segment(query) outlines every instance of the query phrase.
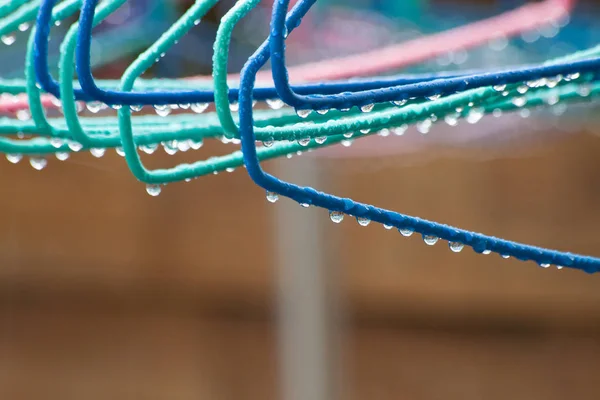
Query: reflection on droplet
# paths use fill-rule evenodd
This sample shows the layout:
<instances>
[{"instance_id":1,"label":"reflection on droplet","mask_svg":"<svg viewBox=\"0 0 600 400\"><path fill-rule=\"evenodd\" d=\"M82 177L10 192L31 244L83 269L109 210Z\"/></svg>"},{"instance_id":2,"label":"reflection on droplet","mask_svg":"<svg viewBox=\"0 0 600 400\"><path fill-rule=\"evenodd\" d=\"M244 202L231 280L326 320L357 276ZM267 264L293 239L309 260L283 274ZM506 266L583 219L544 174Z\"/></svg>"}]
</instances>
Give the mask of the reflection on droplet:
<instances>
[{"instance_id":1,"label":"reflection on droplet","mask_svg":"<svg viewBox=\"0 0 600 400\"><path fill-rule=\"evenodd\" d=\"M296 114L301 118L306 118L310 115L311 111L312 110L306 109L296 109Z\"/></svg>"},{"instance_id":2,"label":"reflection on droplet","mask_svg":"<svg viewBox=\"0 0 600 400\"><path fill-rule=\"evenodd\" d=\"M462 251L464 247L465 246L461 243L457 242L449 242L449 247L451 251L457 253Z\"/></svg>"},{"instance_id":3,"label":"reflection on droplet","mask_svg":"<svg viewBox=\"0 0 600 400\"><path fill-rule=\"evenodd\" d=\"M9 46L15 43L16 39L16 38L15 34L8 34L0 37L0 41L2 41L2 43L8 46Z\"/></svg>"},{"instance_id":4,"label":"reflection on droplet","mask_svg":"<svg viewBox=\"0 0 600 400\"><path fill-rule=\"evenodd\" d=\"M330 213L329 213L331 221L335 223L340 223L342 222L344 218L344 214L338 211L330 211Z\"/></svg>"},{"instance_id":5,"label":"reflection on droplet","mask_svg":"<svg viewBox=\"0 0 600 400\"><path fill-rule=\"evenodd\" d=\"M414 232L413 230L405 228L401 228L397 230L402 234L402 235L406 237L410 237Z\"/></svg>"},{"instance_id":6,"label":"reflection on droplet","mask_svg":"<svg viewBox=\"0 0 600 400\"><path fill-rule=\"evenodd\" d=\"M279 197L279 196L277 193L268 191L266 193L266 198L270 203L274 203L278 201Z\"/></svg>"},{"instance_id":7,"label":"reflection on droplet","mask_svg":"<svg viewBox=\"0 0 600 400\"><path fill-rule=\"evenodd\" d=\"M369 225L371 221L369 219L362 217L357 217L357 221L359 225L364 227Z\"/></svg>"},{"instance_id":8,"label":"reflection on droplet","mask_svg":"<svg viewBox=\"0 0 600 400\"><path fill-rule=\"evenodd\" d=\"M280 99L267 99L266 102L269 108L274 109L272 110L277 110L281 109L284 105L285 103Z\"/></svg>"},{"instance_id":9,"label":"reflection on droplet","mask_svg":"<svg viewBox=\"0 0 600 400\"><path fill-rule=\"evenodd\" d=\"M21 154L6 154L6 158L9 162L13 164L17 164L23 157L23 155Z\"/></svg>"},{"instance_id":10,"label":"reflection on droplet","mask_svg":"<svg viewBox=\"0 0 600 400\"><path fill-rule=\"evenodd\" d=\"M195 113L199 113L197 114L204 112L209 106L209 104L207 103L195 103L191 105L191 110Z\"/></svg>"},{"instance_id":11,"label":"reflection on droplet","mask_svg":"<svg viewBox=\"0 0 600 400\"><path fill-rule=\"evenodd\" d=\"M148 184L146 187L146 191L150 196L154 197L158 196L161 192L161 188L160 185L152 184Z\"/></svg>"},{"instance_id":12,"label":"reflection on droplet","mask_svg":"<svg viewBox=\"0 0 600 400\"><path fill-rule=\"evenodd\" d=\"M31 157L30 160L30 164L34 169L39 171L45 168L47 164L47 159L42 157Z\"/></svg>"},{"instance_id":13,"label":"reflection on droplet","mask_svg":"<svg viewBox=\"0 0 600 400\"><path fill-rule=\"evenodd\" d=\"M368 104L360 107L360 110L365 113L370 112L373 110L374 106L374 104Z\"/></svg>"},{"instance_id":14,"label":"reflection on droplet","mask_svg":"<svg viewBox=\"0 0 600 400\"><path fill-rule=\"evenodd\" d=\"M439 238L435 236L429 235L424 235L423 238L424 243L431 246L436 244L438 242Z\"/></svg>"}]
</instances>

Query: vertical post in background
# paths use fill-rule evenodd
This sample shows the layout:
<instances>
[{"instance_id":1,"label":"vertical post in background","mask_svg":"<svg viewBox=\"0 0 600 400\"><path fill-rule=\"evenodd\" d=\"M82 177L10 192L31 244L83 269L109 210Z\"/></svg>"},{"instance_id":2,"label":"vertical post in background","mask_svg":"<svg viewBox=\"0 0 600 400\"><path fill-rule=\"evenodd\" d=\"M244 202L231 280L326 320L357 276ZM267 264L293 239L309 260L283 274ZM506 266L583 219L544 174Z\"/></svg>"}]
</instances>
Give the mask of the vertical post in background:
<instances>
[{"instance_id":1,"label":"vertical post in background","mask_svg":"<svg viewBox=\"0 0 600 400\"><path fill-rule=\"evenodd\" d=\"M339 374L337 328L337 280L328 264L329 236L325 235L329 220L325 210L307 209L292 201L284 199L274 207L275 231L278 315L279 353L281 396L282 400L335 400L339 398L338 378ZM277 174L288 180L315 187L322 186L323 171L318 171L318 164L310 156L277 162Z\"/></svg>"}]
</instances>

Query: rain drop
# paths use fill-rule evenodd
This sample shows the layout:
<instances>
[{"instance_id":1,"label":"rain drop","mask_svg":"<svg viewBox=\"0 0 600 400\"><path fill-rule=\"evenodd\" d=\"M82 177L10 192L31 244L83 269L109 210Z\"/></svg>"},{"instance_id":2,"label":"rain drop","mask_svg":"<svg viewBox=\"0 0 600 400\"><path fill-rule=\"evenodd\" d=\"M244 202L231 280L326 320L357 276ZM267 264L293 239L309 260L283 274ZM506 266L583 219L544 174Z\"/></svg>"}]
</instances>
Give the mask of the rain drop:
<instances>
[{"instance_id":1,"label":"rain drop","mask_svg":"<svg viewBox=\"0 0 600 400\"><path fill-rule=\"evenodd\" d=\"M465 246L461 243L457 242L449 242L449 247L451 251L457 253L462 251L464 247Z\"/></svg>"},{"instance_id":2,"label":"rain drop","mask_svg":"<svg viewBox=\"0 0 600 400\"><path fill-rule=\"evenodd\" d=\"M401 229L398 229L402 236L406 237L410 237L414 232L414 231L409 229L403 228L399 228Z\"/></svg>"},{"instance_id":3,"label":"rain drop","mask_svg":"<svg viewBox=\"0 0 600 400\"><path fill-rule=\"evenodd\" d=\"M105 154L106 150L105 148L91 148L90 151L91 155L97 158L100 158Z\"/></svg>"},{"instance_id":4,"label":"rain drop","mask_svg":"<svg viewBox=\"0 0 600 400\"><path fill-rule=\"evenodd\" d=\"M547 263L541 263L538 265L542 268L549 268L551 264Z\"/></svg>"},{"instance_id":5,"label":"rain drop","mask_svg":"<svg viewBox=\"0 0 600 400\"><path fill-rule=\"evenodd\" d=\"M23 157L22 154L6 154L6 158L9 162L13 164L17 164Z\"/></svg>"},{"instance_id":6,"label":"rain drop","mask_svg":"<svg viewBox=\"0 0 600 400\"><path fill-rule=\"evenodd\" d=\"M306 118L310 115L311 111L312 110L306 109L296 109L296 114L301 118Z\"/></svg>"},{"instance_id":7,"label":"rain drop","mask_svg":"<svg viewBox=\"0 0 600 400\"><path fill-rule=\"evenodd\" d=\"M474 124L478 122L483 118L484 114L484 110L481 108L473 108L471 109L470 109L465 119L466 119L467 123Z\"/></svg>"},{"instance_id":8,"label":"rain drop","mask_svg":"<svg viewBox=\"0 0 600 400\"><path fill-rule=\"evenodd\" d=\"M505 84L498 84L500 85L495 85L493 86L493 90L498 92L502 92L506 89L507 85Z\"/></svg>"},{"instance_id":9,"label":"rain drop","mask_svg":"<svg viewBox=\"0 0 600 400\"><path fill-rule=\"evenodd\" d=\"M301 138L303 139L298 139L298 144L299 144L304 147L308 146L311 140L310 138Z\"/></svg>"},{"instance_id":10,"label":"rain drop","mask_svg":"<svg viewBox=\"0 0 600 400\"><path fill-rule=\"evenodd\" d=\"M31 25L27 22L23 22L25 23L21 23L18 27L18 30L22 32L24 32L28 30L30 26Z\"/></svg>"},{"instance_id":11,"label":"rain drop","mask_svg":"<svg viewBox=\"0 0 600 400\"><path fill-rule=\"evenodd\" d=\"M204 112L209 106L209 104L207 103L193 103L190 108L193 112L198 114Z\"/></svg>"},{"instance_id":12,"label":"rain drop","mask_svg":"<svg viewBox=\"0 0 600 400\"><path fill-rule=\"evenodd\" d=\"M90 112L95 114L102 110L103 106L104 105L100 102L94 101L95 102L90 102L86 103L86 107Z\"/></svg>"},{"instance_id":13,"label":"rain drop","mask_svg":"<svg viewBox=\"0 0 600 400\"><path fill-rule=\"evenodd\" d=\"M281 109L284 105L284 102L280 99L267 99L266 102L269 108L274 109L272 110L277 110Z\"/></svg>"},{"instance_id":14,"label":"rain drop","mask_svg":"<svg viewBox=\"0 0 600 400\"><path fill-rule=\"evenodd\" d=\"M130 105L130 107L131 111L135 112L139 112L143 109L143 105Z\"/></svg>"},{"instance_id":15,"label":"rain drop","mask_svg":"<svg viewBox=\"0 0 600 400\"><path fill-rule=\"evenodd\" d=\"M150 196L154 197L158 196L161 192L161 188L159 185L153 184L148 184L146 187L146 191Z\"/></svg>"},{"instance_id":16,"label":"rain drop","mask_svg":"<svg viewBox=\"0 0 600 400\"><path fill-rule=\"evenodd\" d=\"M239 103L237 102L231 102L229 105L229 107L230 111L235 112L237 112L239 109Z\"/></svg>"},{"instance_id":17,"label":"rain drop","mask_svg":"<svg viewBox=\"0 0 600 400\"><path fill-rule=\"evenodd\" d=\"M59 152L55 153L56 158L60 161L65 161L69 158L70 154L67 152Z\"/></svg>"},{"instance_id":18,"label":"rain drop","mask_svg":"<svg viewBox=\"0 0 600 400\"><path fill-rule=\"evenodd\" d=\"M325 143L326 139L327 141L327 136L320 136L322 137L317 137L314 139L317 144L321 144Z\"/></svg>"},{"instance_id":19,"label":"rain drop","mask_svg":"<svg viewBox=\"0 0 600 400\"><path fill-rule=\"evenodd\" d=\"M122 147L116 147L115 150L117 154L118 155L122 157L126 156L125 155L125 153Z\"/></svg>"},{"instance_id":20,"label":"rain drop","mask_svg":"<svg viewBox=\"0 0 600 400\"><path fill-rule=\"evenodd\" d=\"M51 146L57 149L63 146L64 143L62 139L54 137L50 139L50 142Z\"/></svg>"},{"instance_id":21,"label":"rain drop","mask_svg":"<svg viewBox=\"0 0 600 400\"><path fill-rule=\"evenodd\" d=\"M512 104L516 106L517 107L523 107L526 103L527 102L525 97L516 97L512 99Z\"/></svg>"},{"instance_id":22,"label":"rain drop","mask_svg":"<svg viewBox=\"0 0 600 400\"><path fill-rule=\"evenodd\" d=\"M75 141L69 141L68 144L69 149L75 152L76 152L80 151L83 147L84 146L80 143Z\"/></svg>"},{"instance_id":23,"label":"rain drop","mask_svg":"<svg viewBox=\"0 0 600 400\"><path fill-rule=\"evenodd\" d=\"M357 221L359 225L365 227L369 225L371 221L369 219L362 217L357 217Z\"/></svg>"},{"instance_id":24,"label":"rain drop","mask_svg":"<svg viewBox=\"0 0 600 400\"><path fill-rule=\"evenodd\" d=\"M16 36L13 34L9 34L7 35L1 36L0 39L2 42L4 44L8 46L9 46L15 43L16 39Z\"/></svg>"},{"instance_id":25,"label":"rain drop","mask_svg":"<svg viewBox=\"0 0 600 400\"><path fill-rule=\"evenodd\" d=\"M279 198L279 196L277 193L268 191L266 193L266 198L268 202L273 203L277 202Z\"/></svg>"},{"instance_id":26,"label":"rain drop","mask_svg":"<svg viewBox=\"0 0 600 400\"><path fill-rule=\"evenodd\" d=\"M383 225L384 229L389 230L390 230L394 227L392 225L384 224Z\"/></svg>"},{"instance_id":27,"label":"rain drop","mask_svg":"<svg viewBox=\"0 0 600 400\"><path fill-rule=\"evenodd\" d=\"M162 117L166 117L167 116L171 113L171 109L169 106L165 105L156 105L154 106L156 114Z\"/></svg>"},{"instance_id":28,"label":"rain drop","mask_svg":"<svg viewBox=\"0 0 600 400\"><path fill-rule=\"evenodd\" d=\"M398 127L392 128L393 135L400 136L404 135L404 134L408 128L409 127L405 124Z\"/></svg>"},{"instance_id":29,"label":"rain drop","mask_svg":"<svg viewBox=\"0 0 600 400\"><path fill-rule=\"evenodd\" d=\"M425 119L425 120L417 122L416 127L417 131L423 135L428 134L432 126L432 121L429 119Z\"/></svg>"},{"instance_id":30,"label":"rain drop","mask_svg":"<svg viewBox=\"0 0 600 400\"><path fill-rule=\"evenodd\" d=\"M338 224L342 222L344 218L344 214L338 211L330 211L330 213L329 213L331 221Z\"/></svg>"},{"instance_id":31,"label":"rain drop","mask_svg":"<svg viewBox=\"0 0 600 400\"><path fill-rule=\"evenodd\" d=\"M365 113L370 112L373 110L374 106L374 104L368 104L360 107L360 110Z\"/></svg>"},{"instance_id":32,"label":"rain drop","mask_svg":"<svg viewBox=\"0 0 600 400\"><path fill-rule=\"evenodd\" d=\"M36 170L40 171L46 167L47 163L47 159L46 159L42 157L31 157L30 160L30 165Z\"/></svg>"},{"instance_id":33,"label":"rain drop","mask_svg":"<svg viewBox=\"0 0 600 400\"><path fill-rule=\"evenodd\" d=\"M423 238L423 240L427 245L432 246L436 244L438 242L439 238L435 236L429 235L424 235Z\"/></svg>"},{"instance_id":34,"label":"rain drop","mask_svg":"<svg viewBox=\"0 0 600 400\"><path fill-rule=\"evenodd\" d=\"M429 101L434 101L439 99L441 98L441 94L433 94L435 95L427 96L426 95L426 99L431 100Z\"/></svg>"},{"instance_id":35,"label":"rain drop","mask_svg":"<svg viewBox=\"0 0 600 400\"><path fill-rule=\"evenodd\" d=\"M398 107L400 107L406 105L408 101L408 99L402 99L404 100L400 100L392 101L392 104Z\"/></svg>"}]
</instances>

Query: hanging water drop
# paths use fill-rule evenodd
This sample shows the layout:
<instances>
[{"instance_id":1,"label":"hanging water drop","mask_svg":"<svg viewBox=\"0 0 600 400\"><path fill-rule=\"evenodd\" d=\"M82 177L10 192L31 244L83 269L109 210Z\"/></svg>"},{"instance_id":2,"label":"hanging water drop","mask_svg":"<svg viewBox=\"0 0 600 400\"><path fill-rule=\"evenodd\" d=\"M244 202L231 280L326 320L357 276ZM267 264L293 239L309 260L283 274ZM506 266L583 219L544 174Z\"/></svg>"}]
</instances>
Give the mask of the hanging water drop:
<instances>
[{"instance_id":1,"label":"hanging water drop","mask_svg":"<svg viewBox=\"0 0 600 400\"><path fill-rule=\"evenodd\" d=\"M122 107L122 105L120 104L111 104L110 107L111 108L114 110L118 110L117 111L121 109Z\"/></svg>"},{"instance_id":2,"label":"hanging water drop","mask_svg":"<svg viewBox=\"0 0 600 400\"><path fill-rule=\"evenodd\" d=\"M390 134L390 130L386 128L382 128L378 133L379 136L384 137L388 137Z\"/></svg>"},{"instance_id":3,"label":"hanging water drop","mask_svg":"<svg viewBox=\"0 0 600 400\"><path fill-rule=\"evenodd\" d=\"M15 43L16 39L16 36L13 34L8 34L0 37L0 41L2 41L2 43L8 46L9 46Z\"/></svg>"},{"instance_id":4,"label":"hanging water drop","mask_svg":"<svg viewBox=\"0 0 600 400\"><path fill-rule=\"evenodd\" d=\"M342 222L344 218L344 214L342 212L336 211L330 211L330 213L329 213L331 221L338 224Z\"/></svg>"},{"instance_id":5,"label":"hanging water drop","mask_svg":"<svg viewBox=\"0 0 600 400\"><path fill-rule=\"evenodd\" d=\"M355 134L352 132L347 132L343 134L343 137L346 138L350 138Z\"/></svg>"},{"instance_id":6,"label":"hanging water drop","mask_svg":"<svg viewBox=\"0 0 600 400\"><path fill-rule=\"evenodd\" d=\"M502 110L499 108L493 110L492 115L497 118L502 116Z\"/></svg>"},{"instance_id":7,"label":"hanging water drop","mask_svg":"<svg viewBox=\"0 0 600 400\"><path fill-rule=\"evenodd\" d=\"M569 74L565 76L565 80L568 81L576 80L580 78L581 74L579 73L572 73L574 74Z\"/></svg>"},{"instance_id":8,"label":"hanging water drop","mask_svg":"<svg viewBox=\"0 0 600 400\"><path fill-rule=\"evenodd\" d=\"M91 147L90 152L95 158L100 158L105 154L106 150L105 148L92 148Z\"/></svg>"},{"instance_id":9,"label":"hanging water drop","mask_svg":"<svg viewBox=\"0 0 600 400\"><path fill-rule=\"evenodd\" d=\"M392 101L391 103L396 106L399 107L406 105L408 101L407 99L402 99L404 100L400 100Z\"/></svg>"},{"instance_id":10,"label":"hanging water drop","mask_svg":"<svg viewBox=\"0 0 600 400\"><path fill-rule=\"evenodd\" d=\"M374 104L368 104L360 107L360 110L365 113L370 112L373 110L374 106Z\"/></svg>"},{"instance_id":11,"label":"hanging water drop","mask_svg":"<svg viewBox=\"0 0 600 400\"><path fill-rule=\"evenodd\" d=\"M199 25L201 21L201 19L197 19L192 23L196 26Z\"/></svg>"},{"instance_id":12,"label":"hanging water drop","mask_svg":"<svg viewBox=\"0 0 600 400\"><path fill-rule=\"evenodd\" d=\"M500 256L505 259L509 259L510 257L510 255L504 254Z\"/></svg>"},{"instance_id":13,"label":"hanging water drop","mask_svg":"<svg viewBox=\"0 0 600 400\"><path fill-rule=\"evenodd\" d=\"M384 229L389 230L391 230L393 227L393 225L383 224Z\"/></svg>"},{"instance_id":14,"label":"hanging water drop","mask_svg":"<svg viewBox=\"0 0 600 400\"><path fill-rule=\"evenodd\" d=\"M96 101L92 101L94 102L90 102L86 103L86 108L92 113L97 113L102 110L103 106L103 103Z\"/></svg>"},{"instance_id":15,"label":"hanging water drop","mask_svg":"<svg viewBox=\"0 0 600 400\"><path fill-rule=\"evenodd\" d=\"M135 112L139 112L143 109L143 105L130 105L130 107L131 111Z\"/></svg>"},{"instance_id":16,"label":"hanging water drop","mask_svg":"<svg viewBox=\"0 0 600 400\"><path fill-rule=\"evenodd\" d=\"M126 156L125 155L125 152L122 147L116 147L115 150L117 154L118 155L122 157Z\"/></svg>"},{"instance_id":17,"label":"hanging water drop","mask_svg":"<svg viewBox=\"0 0 600 400\"><path fill-rule=\"evenodd\" d=\"M273 203L277 202L279 198L279 196L277 193L268 191L266 193L266 198L268 202Z\"/></svg>"},{"instance_id":18,"label":"hanging water drop","mask_svg":"<svg viewBox=\"0 0 600 400\"><path fill-rule=\"evenodd\" d=\"M512 99L512 104L517 107L523 107L526 103L527 102L526 98L521 96L522 97L516 97Z\"/></svg>"},{"instance_id":19,"label":"hanging water drop","mask_svg":"<svg viewBox=\"0 0 600 400\"><path fill-rule=\"evenodd\" d=\"M425 120L417 122L416 124L416 128L418 132L424 135L429 133L430 130L432 126L432 121L429 119L425 119Z\"/></svg>"},{"instance_id":20,"label":"hanging water drop","mask_svg":"<svg viewBox=\"0 0 600 400\"><path fill-rule=\"evenodd\" d=\"M209 104L207 103L193 103L190 108L193 112L198 114L204 112L209 106Z\"/></svg>"},{"instance_id":21,"label":"hanging water drop","mask_svg":"<svg viewBox=\"0 0 600 400\"><path fill-rule=\"evenodd\" d=\"M353 141L351 140L343 140L340 142L342 146L346 147L350 147L352 145Z\"/></svg>"},{"instance_id":22,"label":"hanging water drop","mask_svg":"<svg viewBox=\"0 0 600 400\"><path fill-rule=\"evenodd\" d=\"M301 118L306 118L310 115L311 111L310 109L296 109L296 114Z\"/></svg>"},{"instance_id":23,"label":"hanging water drop","mask_svg":"<svg viewBox=\"0 0 600 400\"><path fill-rule=\"evenodd\" d=\"M50 140L50 142L51 146L57 149L63 146L64 143L62 139L61 138L53 137Z\"/></svg>"},{"instance_id":24,"label":"hanging water drop","mask_svg":"<svg viewBox=\"0 0 600 400\"><path fill-rule=\"evenodd\" d=\"M517 92L520 94L524 94L529 90L529 86L525 85L520 85L519 87L518 85Z\"/></svg>"},{"instance_id":25,"label":"hanging water drop","mask_svg":"<svg viewBox=\"0 0 600 400\"><path fill-rule=\"evenodd\" d=\"M560 101L559 94L557 93L551 93L545 100L548 105L555 105Z\"/></svg>"},{"instance_id":26,"label":"hanging water drop","mask_svg":"<svg viewBox=\"0 0 600 400\"><path fill-rule=\"evenodd\" d=\"M17 164L23 157L23 155L21 154L6 154L6 158L9 162L13 164Z\"/></svg>"},{"instance_id":27,"label":"hanging water drop","mask_svg":"<svg viewBox=\"0 0 600 400\"><path fill-rule=\"evenodd\" d=\"M165 105L156 105L154 106L156 114L162 117L166 117L167 116L171 113L171 109L169 106Z\"/></svg>"},{"instance_id":28,"label":"hanging water drop","mask_svg":"<svg viewBox=\"0 0 600 400\"><path fill-rule=\"evenodd\" d=\"M84 146L80 143L75 141L68 141L68 146L70 150L76 152L80 151L83 147Z\"/></svg>"},{"instance_id":29,"label":"hanging water drop","mask_svg":"<svg viewBox=\"0 0 600 400\"><path fill-rule=\"evenodd\" d=\"M484 110L481 108L473 108L471 109L470 109L466 117L466 121L471 124L475 124L481 120L483 118L484 114Z\"/></svg>"},{"instance_id":30,"label":"hanging water drop","mask_svg":"<svg viewBox=\"0 0 600 400\"><path fill-rule=\"evenodd\" d=\"M441 94L433 94L435 95L426 96L426 99L431 100L429 101L434 101L439 99L441 98Z\"/></svg>"},{"instance_id":31,"label":"hanging water drop","mask_svg":"<svg viewBox=\"0 0 600 400\"><path fill-rule=\"evenodd\" d=\"M399 228L398 230L401 234L402 236L406 237L410 237L414 232L413 230L405 228Z\"/></svg>"},{"instance_id":32,"label":"hanging water drop","mask_svg":"<svg viewBox=\"0 0 600 400\"><path fill-rule=\"evenodd\" d=\"M30 26L31 25L27 22L23 22L25 23L21 23L18 27L18 30L22 32L24 32L28 30Z\"/></svg>"},{"instance_id":33,"label":"hanging water drop","mask_svg":"<svg viewBox=\"0 0 600 400\"><path fill-rule=\"evenodd\" d=\"M263 147L272 147L274 143L274 141L272 140L264 140L262 141Z\"/></svg>"},{"instance_id":34,"label":"hanging water drop","mask_svg":"<svg viewBox=\"0 0 600 400\"><path fill-rule=\"evenodd\" d=\"M450 114L445 116L444 119L445 123L449 125L450 126L457 126L458 122L458 114L454 113L455 114Z\"/></svg>"},{"instance_id":35,"label":"hanging water drop","mask_svg":"<svg viewBox=\"0 0 600 400\"><path fill-rule=\"evenodd\" d=\"M408 128L408 125L405 124L398 127L392 128L393 135L400 136L404 135L404 134Z\"/></svg>"},{"instance_id":36,"label":"hanging water drop","mask_svg":"<svg viewBox=\"0 0 600 400\"><path fill-rule=\"evenodd\" d=\"M434 245L438 242L439 238L435 236L429 235L424 235L423 238L424 243L430 246L432 246Z\"/></svg>"},{"instance_id":37,"label":"hanging water drop","mask_svg":"<svg viewBox=\"0 0 600 400\"><path fill-rule=\"evenodd\" d=\"M357 221L359 225L365 227L369 225L371 221L371 220L368 219L363 217L357 217Z\"/></svg>"},{"instance_id":38,"label":"hanging water drop","mask_svg":"<svg viewBox=\"0 0 600 400\"><path fill-rule=\"evenodd\" d=\"M491 254L491 250L487 249L483 250L482 253L483 255L487 255Z\"/></svg>"},{"instance_id":39,"label":"hanging water drop","mask_svg":"<svg viewBox=\"0 0 600 400\"><path fill-rule=\"evenodd\" d=\"M565 267L558 265L555 267L559 270L561 270Z\"/></svg>"},{"instance_id":40,"label":"hanging water drop","mask_svg":"<svg viewBox=\"0 0 600 400\"><path fill-rule=\"evenodd\" d=\"M591 86L588 84L582 84L577 88L577 92L580 96L585 97L589 96L591 93Z\"/></svg>"},{"instance_id":41,"label":"hanging water drop","mask_svg":"<svg viewBox=\"0 0 600 400\"><path fill-rule=\"evenodd\" d=\"M272 110L277 110L281 109L284 105L285 103L280 99L267 99L266 102L269 108L274 109Z\"/></svg>"},{"instance_id":42,"label":"hanging water drop","mask_svg":"<svg viewBox=\"0 0 600 400\"><path fill-rule=\"evenodd\" d=\"M465 246L461 243L457 242L449 242L449 247L451 251L457 253L462 251L464 247Z\"/></svg>"},{"instance_id":43,"label":"hanging water drop","mask_svg":"<svg viewBox=\"0 0 600 400\"><path fill-rule=\"evenodd\" d=\"M500 85L495 85L493 86L493 90L497 92L502 92L506 89L507 85L505 84L498 84Z\"/></svg>"},{"instance_id":44,"label":"hanging water drop","mask_svg":"<svg viewBox=\"0 0 600 400\"><path fill-rule=\"evenodd\" d=\"M59 152L55 153L56 158L60 161L65 161L69 158L70 154L67 152Z\"/></svg>"},{"instance_id":45,"label":"hanging water drop","mask_svg":"<svg viewBox=\"0 0 600 400\"><path fill-rule=\"evenodd\" d=\"M161 192L161 188L159 185L153 184L150 184L146 185L146 191L150 196L154 197L158 196Z\"/></svg>"},{"instance_id":46,"label":"hanging water drop","mask_svg":"<svg viewBox=\"0 0 600 400\"><path fill-rule=\"evenodd\" d=\"M199 139L201 140L196 141L192 140L190 142L190 147L194 150L199 150L203 145L203 140Z\"/></svg>"},{"instance_id":47,"label":"hanging water drop","mask_svg":"<svg viewBox=\"0 0 600 400\"><path fill-rule=\"evenodd\" d=\"M188 140L182 140L177 142L177 149L182 152L186 152L187 151L191 148L190 144Z\"/></svg>"},{"instance_id":48,"label":"hanging water drop","mask_svg":"<svg viewBox=\"0 0 600 400\"><path fill-rule=\"evenodd\" d=\"M232 102L229 104L229 108L231 112L237 112L239 109L239 103L237 102Z\"/></svg>"},{"instance_id":49,"label":"hanging water drop","mask_svg":"<svg viewBox=\"0 0 600 400\"><path fill-rule=\"evenodd\" d=\"M320 136L322 137L317 137L314 139L317 144L321 144L325 143L326 139L327 141L327 136Z\"/></svg>"},{"instance_id":50,"label":"hanging water drop","mask_svg":"<svg viewBox=\"0 0 600 400\"><path fill-rule=\"evenodd\" d=\"M46 167L47 163L47 159L42 157L31 157L30 160L30 164L35 170L40 171Z\"/></svg>"},{"instance_id":51,"label":"hanging water drop","mask_svg":"<svg viewBox=\"0 0 600 400\"><path fill-rule=\"evenodd\" d=\"M328 113L329 111L329 109L319 109L321 110L316 110L317 114L324 115Z\"/></svg>"},{"instance_id":52,"label":"hanging water drop","mask_svg":"<svg viewBox=\"0 0 600 400\"><path fill-rule=\"evenodd\" d=\"M300 203L300 206L303 208L307 208L311 206L307 203Z\"/></svg>"},{"instance_id":53,"label":"hanging water drop","mask_svg":"<svg viewBox=\"0 0 600 400\"><path fill-rule=\"evenodd\" d=\"M360 133L364 134L368 134L370 132L370 128L366 128L358 130L360 131Z\"/></svg>"},{"instance_id":54,"label":"hanging water drop","mask_svg":"<svg viewBox=\"0 0 600 400\"><path fill-rule=\"evenodd\" d=\"M542 268L548 268L552 265L548 263L541 263L538 265Z\"/></svg>"},{"instance_id":55,"label":"hanging water drop","mask_svg":"<svg viewBox=\"0 0 600 400\"><path fill-rule=\"evenodd\" d=\"M181 104L177 105L182 109L185 110L189 109L191 105L188 103L183 103L185 104Z\"/></svg>"},{"instance_id":56,"label":"hanging water drop","mask_svg":"<svg viewBox=\"0 0 600 400\"><path fill-rule=\"evenodd\" d=\"M308 146L310 143L311 139L307 137L307 138L298 139L298 144L299 144L304 147Z\"/></svg>"}]
</instances>

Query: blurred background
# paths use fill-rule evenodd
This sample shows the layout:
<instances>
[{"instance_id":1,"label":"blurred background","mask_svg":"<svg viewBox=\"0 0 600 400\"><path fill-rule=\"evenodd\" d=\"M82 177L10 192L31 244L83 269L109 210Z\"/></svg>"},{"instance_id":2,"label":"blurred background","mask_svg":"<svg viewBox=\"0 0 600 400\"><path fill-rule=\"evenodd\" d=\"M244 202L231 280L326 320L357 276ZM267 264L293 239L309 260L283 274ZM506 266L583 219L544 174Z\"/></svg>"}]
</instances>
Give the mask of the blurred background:
<instances>
[{"instance_id":1,"label":"blurred background","mask_svg":"<svg viewBox=\"0 0 600 400\"><path fill-rule=\"evenodd\" d=\"M573 270L546 269L493 255L479 255L468 249L454 255L443 242L427 247L418 236L406 238L375 223L363 228L348 217L340 225L330 223L326 210L305 209L285 198L271 205L242 169L166 187L158 198L149 197L114 150L99 160L82 152L61 163L53 159L43 172L34 171L27 163L0 163L0 394L6 399L162 399L281 399L280 328L282 291L295 271L316 270L315 288L327 287L327 349L340 393L331 396L346 399L599 399L600 383L596 372L600 357L600 277ZM545 111L486 118L476 125L436 126L424 137L412 126L402 138L378 137L352 145L266 163L267 170L290 180L408 214L535 245L599 256L600 144L595 102L575 106L559 104ZM434 0L428 1L318 1L312 14L290 38L290 64L361 51L461 25L521 5L519 1ZM596 44L599 10L594 1L580 1L566 27L527 33L512 40L442 57L409 71L494 67L539 61ZM98 28L94 58L99 78L118 78L134 56L190 5L191 1L132 0ZM148 76L169 77L210 73L213 40L218 21L233 3L225 0L157 65ZM236 31L229 68L235 73L268 33L269 5L266 1ZM160 150L145 159L152 166L173 165L231 151L233 145L207 141L201 150L169 156ZM3 78L22 75L22 39L0 49ZM296 295L295 301L311 302L323 292ZM114 38L128 36L132 36L120 50ZM58 39L68 23L54 28Z\"/></svg>"}]
</instances>

